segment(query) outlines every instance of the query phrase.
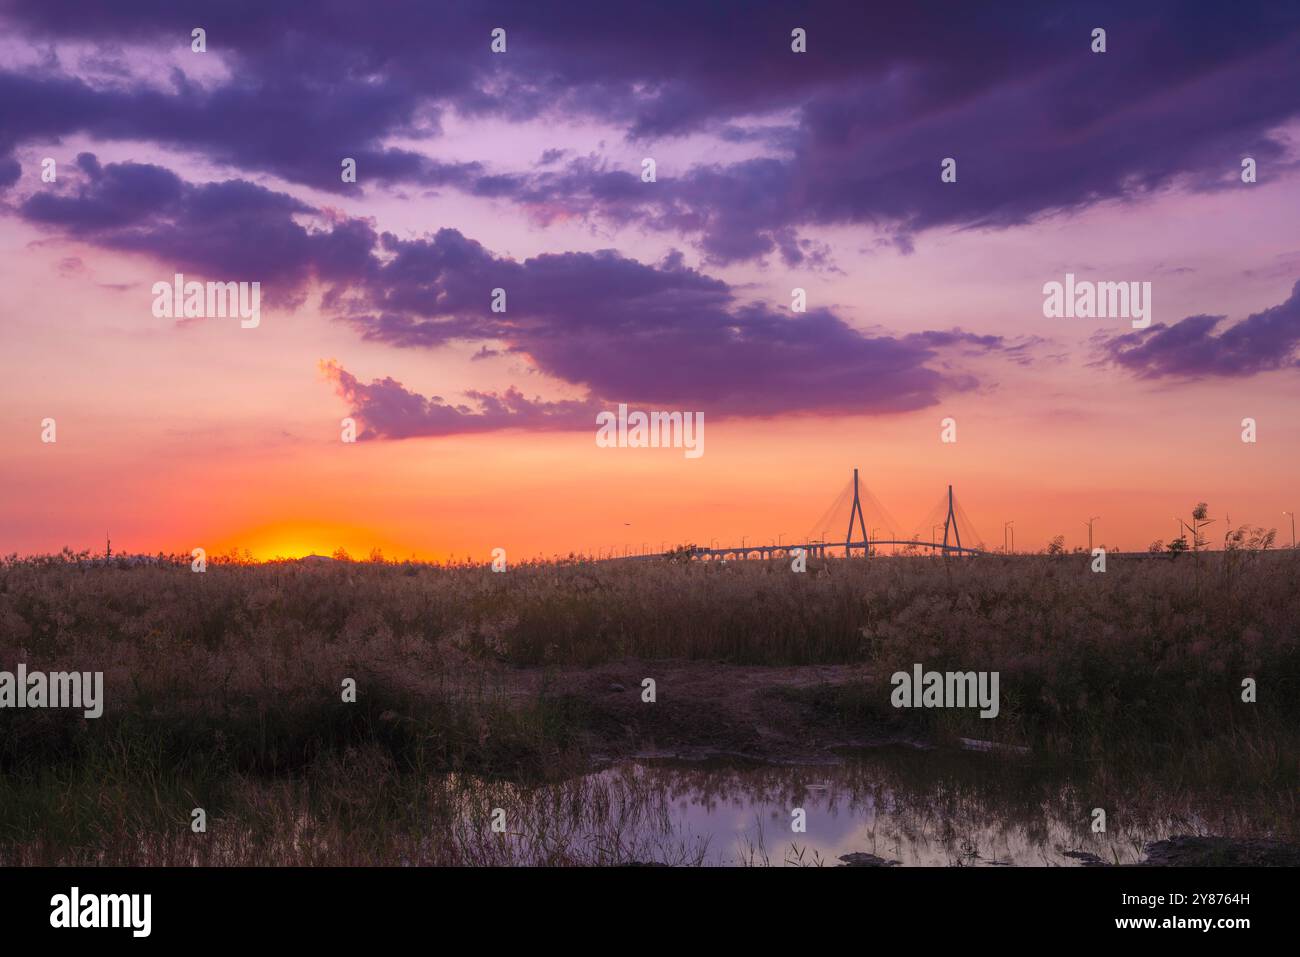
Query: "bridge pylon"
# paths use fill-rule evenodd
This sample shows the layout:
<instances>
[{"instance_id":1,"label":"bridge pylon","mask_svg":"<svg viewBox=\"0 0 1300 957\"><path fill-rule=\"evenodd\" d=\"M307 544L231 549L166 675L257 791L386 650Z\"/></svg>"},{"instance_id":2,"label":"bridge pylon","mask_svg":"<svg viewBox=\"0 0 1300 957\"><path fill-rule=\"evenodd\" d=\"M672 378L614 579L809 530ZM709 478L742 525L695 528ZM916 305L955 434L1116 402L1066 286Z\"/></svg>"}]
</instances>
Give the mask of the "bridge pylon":
<instances>
[{"instance_id":1,"label":"bridge pylon","mask_svg":"<svg viewBox=\"0 0 1300 957\"><path fill-rule=\"evenodd\" d=\"M944 524L944 536L943 545L945 557L948 553L950 528L954 536L957 548L961 550L960 532L954 510L953 489L951 483L948 487L948 509Z\"/></svg>"},{"instance_id":2,"label":"bridge pylon","mask_svg":"<svg viewBox=\"0 0 1300 957\"><path fill-rule=\"evenodd\" d=\"M852 529L855 515L857 518L862 537L865 558L870 556L870 544L867 534L859 494L859 475L858 468L853 469L853 501L846 535L845 550L845 557L850 559L852 552Z\"/></svg>"}]
</instances>

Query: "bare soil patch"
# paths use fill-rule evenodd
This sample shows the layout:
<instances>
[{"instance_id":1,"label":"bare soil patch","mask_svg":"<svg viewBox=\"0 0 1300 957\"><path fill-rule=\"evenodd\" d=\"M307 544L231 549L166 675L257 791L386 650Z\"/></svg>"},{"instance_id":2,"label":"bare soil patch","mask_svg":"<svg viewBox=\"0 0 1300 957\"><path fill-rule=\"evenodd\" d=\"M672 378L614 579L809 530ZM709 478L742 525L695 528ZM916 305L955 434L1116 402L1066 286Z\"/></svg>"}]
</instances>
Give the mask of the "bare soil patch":
<instances>
[{"instance_id":1,"label":"bare soil patch","mask_svg":"<svg viewBox=\"0 0 1300 957\"><path fill-rule=\"evenodd\" d=\"M731 665L698 661L626 659L589 668L515 669L502 674L502 688L508 697L532 701L541 693L577 702L587 749L595 763L625 757L668 757L691 760L730 756L774 763L811 764L839 762L833 749L892 743L911 740L900 722L884 718L864 722L836 709L840 693L852 693L869 677L861 665L769 666ZM654 680L655 701L643 701L643 679Z\"/></svg>"}]
</instances>

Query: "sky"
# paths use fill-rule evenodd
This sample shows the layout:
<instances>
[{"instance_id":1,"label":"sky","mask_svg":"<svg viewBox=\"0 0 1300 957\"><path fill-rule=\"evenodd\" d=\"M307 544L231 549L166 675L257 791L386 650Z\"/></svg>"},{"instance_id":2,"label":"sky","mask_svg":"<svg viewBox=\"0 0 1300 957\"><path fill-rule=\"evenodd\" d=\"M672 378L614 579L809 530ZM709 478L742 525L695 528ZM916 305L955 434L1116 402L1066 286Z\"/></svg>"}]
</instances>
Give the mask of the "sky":
<instances>
[{"instance_id":1,"label":"sky","mask_svg":"<svg viewBox=\"0 0 1300 957\"><path fill-rule=\"evenodd\" d=\"M815 528L855 469L903 535L917 530L950 483L981 541L1000 548L1010 520L1019 550L1085 545L1091 515L1097 544L1133 550L1173 538L1197 501L1209 502L1213 540L1231 523L1276 527L1289 545L1300 432L1300 6L1270 3L913 4L904 10L853 3L390 3L380 14L354 3L0 1L0 552L43 553L70 547L138 552L246 549L259 559L335 551L437 560L658 550L669 545L843 539L844 528ZM619 408L704 415L704 452L598 445L597 414ZM1150 289L1150 316L1048 317L1044 288L1067 277ZM259 318L158 314L154 285L184 281L258 284Z\"/></svg>"}]
</instances>

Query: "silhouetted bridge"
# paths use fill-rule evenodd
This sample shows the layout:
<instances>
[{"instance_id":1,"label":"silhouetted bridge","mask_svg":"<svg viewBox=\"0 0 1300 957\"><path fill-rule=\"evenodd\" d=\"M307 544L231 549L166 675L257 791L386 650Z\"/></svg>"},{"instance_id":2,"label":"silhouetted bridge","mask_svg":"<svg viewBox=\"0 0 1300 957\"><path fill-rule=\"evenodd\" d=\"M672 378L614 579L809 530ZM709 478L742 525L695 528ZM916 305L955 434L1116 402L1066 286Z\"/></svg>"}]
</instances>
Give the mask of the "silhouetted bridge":
<instances>
[{"instance_id":1,"label":"silhouetted bridge","mask_svg":"<svg viewBox=\"0 0 1300 957\"><path fill-rule=\"evenodd\" d=\"M935 508L944 515L942 522L943 532L942 540L928 541L914 535L910 537L873 537L868 535L861 502L858 471L854 469L852 481L827 512L832 515L851 490L852 500L847 531L843 541L826 541L825 537L800 544L741 545L716 547L686 546L668 552L627 556L623 560L651 560L669 557L684 557L694 560L767 560L779 556L790 559L796 551L802 550L807 558L823 558L842 549L844 557L853 557L855 553L868 558L881 546L901 546L907 548L930 549L932 554L955 555L980 555L985 549L964 543L957 516L962 515L969 542L979 540L972 536L973 528L954 498L952 486L948 486L946 496ZM940 522L935 521L929 526L936 539Z\"/></svg>"},{"instance_id":2,"label":"silhouetted bridge","mask_svg":"<svg viewBox=\"0 0 1300 957\"><path fill-rule=\"evenodd\" d=\"M635 556L659 558L684 553L693 559L715 560L771 559L778 556L791 557L794 551L803 550L808 558L825 558L829 553L843 550L846 557L851 557L854 552L867 556L880 546L887 545L926 548L947 553L976 555L985 553L983 549L939 542L895 539L873 539L868 542L858 541L836 542L816 542L801 544L725 547L692 547L650 556Z\"/></svg>"}]
</instances>

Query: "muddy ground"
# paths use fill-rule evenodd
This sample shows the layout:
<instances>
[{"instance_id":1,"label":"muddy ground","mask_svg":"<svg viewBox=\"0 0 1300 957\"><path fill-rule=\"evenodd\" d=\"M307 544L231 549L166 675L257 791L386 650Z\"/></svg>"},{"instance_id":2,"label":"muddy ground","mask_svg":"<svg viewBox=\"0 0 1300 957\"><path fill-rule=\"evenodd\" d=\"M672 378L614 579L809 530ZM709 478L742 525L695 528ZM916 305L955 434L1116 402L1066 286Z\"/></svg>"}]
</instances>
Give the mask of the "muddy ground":
<instances>
[{"instance_id":1,"label":"muddy ground","mask_svg":"<svg viewBox=\"0 0 1300 957\"><path fill-rule=\"evenodd\" d=\"M884 714L870 715L861 708L868 672L860 666L739 666L680 660L643 661L633 659L587 668L509 670L500 674L503 692L522 700L534 698L544 689L548 696L567 698L579 704L584 748L596 764L627 757L670 757L688 760L729 757L788 764L820 764L838 762L834 749L918 741L903 720ZM655 702L643 701L643 679L654 679Z\"/></svg>"}]
</instances>

